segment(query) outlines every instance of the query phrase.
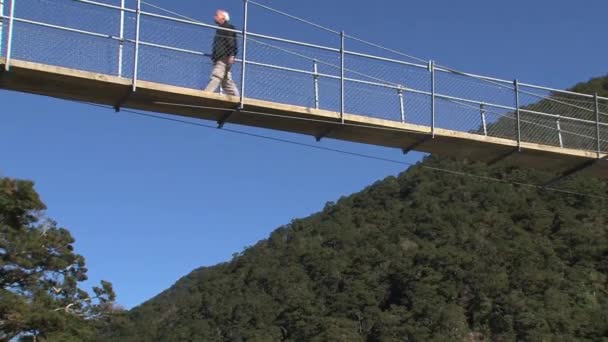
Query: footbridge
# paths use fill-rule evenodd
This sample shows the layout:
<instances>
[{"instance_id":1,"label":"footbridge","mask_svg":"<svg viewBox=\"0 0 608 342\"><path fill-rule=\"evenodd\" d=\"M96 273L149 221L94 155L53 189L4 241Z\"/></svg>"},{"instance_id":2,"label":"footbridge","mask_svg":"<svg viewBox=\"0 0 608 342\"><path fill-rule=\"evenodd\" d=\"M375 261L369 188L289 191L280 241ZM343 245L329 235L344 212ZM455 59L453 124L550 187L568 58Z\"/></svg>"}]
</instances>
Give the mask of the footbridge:
<instances>
[{"instance_id":1,"label":"footbridge","mask_svg":"<svg viewBox=\"0 0 608 342\"><path fill-rule=\"evenodd\" d=\"M329 138L397 148L407 152L414 150L489 163L504 162L531 168L559 170L564 176L578 172L608 180L608 99L594 94L584 94L454 70L431 61L426 61L305 20L250 0L243 1L243 22L235 22L240 52L232 71L240 91L239 97L203 91L211 68L209 52L217 26L198 21L141 0L0 0L0 88L9 90L105 105L115 109L130 108L215 121L218 125L237 124L304 134L318 139ZM298 27L289 31L316 30L308 42L288 36L268 35L248 29L268 16L275 16Z\"/></svg>"}]
</instances>

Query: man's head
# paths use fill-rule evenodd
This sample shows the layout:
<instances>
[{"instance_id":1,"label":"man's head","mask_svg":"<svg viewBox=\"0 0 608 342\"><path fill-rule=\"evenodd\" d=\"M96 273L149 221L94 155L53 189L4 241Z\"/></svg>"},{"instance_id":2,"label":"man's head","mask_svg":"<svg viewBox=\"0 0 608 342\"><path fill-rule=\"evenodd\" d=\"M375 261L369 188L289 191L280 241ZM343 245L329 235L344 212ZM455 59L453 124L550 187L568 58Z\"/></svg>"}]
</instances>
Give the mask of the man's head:
<instances>
[{"instance_id":1,"label":"man's head","mask_svg":"<svg viewBox=\"0 0 608 342\"><path fill-rule=\"evenodd\" d=\"M218 9L215 14L214 19L215 22L220 25L230 20L230 17L228 12L224 10Z\"/></svg>"}]
</instances>

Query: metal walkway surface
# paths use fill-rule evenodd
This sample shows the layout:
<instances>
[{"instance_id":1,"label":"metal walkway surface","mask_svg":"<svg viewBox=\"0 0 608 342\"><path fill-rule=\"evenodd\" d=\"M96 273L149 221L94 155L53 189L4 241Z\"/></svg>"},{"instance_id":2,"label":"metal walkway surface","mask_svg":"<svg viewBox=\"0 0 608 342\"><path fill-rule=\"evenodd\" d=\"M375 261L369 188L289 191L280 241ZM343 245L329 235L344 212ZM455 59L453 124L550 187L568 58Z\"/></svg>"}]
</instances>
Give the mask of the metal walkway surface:
<instances>
[{"instance_id":1,"label":"metal walkway surface","mask_svg":"<svg viewBox=\"0 0 608 342\"><path fill-rule=\"evenodd\" d=\"M250 0L244 2L244 29L237 32L241 52L233 71L241 92L240 98L201 91L207 82L211 64L205 48L210 46L217 27L179 16L140 0L109 0L102 2L83 0L10 0L0 4L0 88L79 101L179 115L217 121L220 127L227 123L259 127L309 135L319 139L330 138L424 152L490 163L503 162L533 168L557 170L566 175L577 171L608 180L608 99L600 97L465 73L414 58L340 32L325 29L323 35L314 35L315 40L337 42L337 47L308 43L251 32L245 29L255 18L249 6L256 6L262 15L287 15ZM357 53L346 48L351 45L361 48Z\"/></svg>"}]
</instances>

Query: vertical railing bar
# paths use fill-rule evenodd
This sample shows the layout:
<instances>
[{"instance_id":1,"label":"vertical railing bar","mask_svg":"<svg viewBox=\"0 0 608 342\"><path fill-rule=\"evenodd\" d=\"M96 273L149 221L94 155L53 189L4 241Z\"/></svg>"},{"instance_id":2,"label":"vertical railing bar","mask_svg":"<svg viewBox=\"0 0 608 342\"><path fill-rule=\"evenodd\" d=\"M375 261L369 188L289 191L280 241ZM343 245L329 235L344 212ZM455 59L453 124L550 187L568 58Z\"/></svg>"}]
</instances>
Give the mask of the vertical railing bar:
<instances>
[{"instance_id":1,"label":"vertical railing bar","mask_svg":"<svg viewBox=\"0 0 608 342\"><path fill-rule=\"evenodd\" d=\"M0 0L0 57L2 56L3 44L3 36L4 16L4 0Z\"/></svg>"},{"instance_id":2,"label":"vertical railing bar","mask_svg":"<svg viewBox=\"0 0 608 342\"><path fill-rule=\"evenodd\" d=\"M340 112L341 114L341 123L344 124L345 102L345 32L341 30L341 46L340 51L341 57L340 55L341 65L341 87L340 85L341 98L340 102L341 108Z\"/></svg>"},{"instance_id":3,"label":"vertical railing bar","mask_svg":"<svg viewBox=\"0 0 608 342\"><path fill-rule=\"evenodd\" d=\"M597 158L600 159L601 157L602 150L601 149L601 141L600 122L600 118L599 103L598 92L594 93L595 110L596 118L596 124L597 144Z\"/></svg>"},{"instance_id":4,"label":"vertical railing bar","mask_svg":"<svg viewBox=\"0 0 608 342\"><path fill-rule=\"evenodd\" d=\"M432 137L434 140L435 136L435 125L436 103L436 92L435 75L436 77L435 70L435 63L432 59L429 62L429 67L431 74L431 94L432 98L431 105L431 131Z\"/></svg>"},{"instance_id":5,"label":"vertical railing bar","mask_svg":"<svg viewBox=\"0 0 608 342\"><path fill-rule=\"evenodd\" d=\"M9 0L9 7L10 5L9 14L8 34L7 41L7 48L5 66L5 70L8 71L10 70L10 65L12 53L12 47L14 27L14 20L15 4L16 0Z\"/></svg>"},{"instance_id":6,"label":"vertical railing bar","mask_svg":"<svg viewBox=\"0 0 608 342\"><path fill-rule=\"evenodd\" d=\"M562 135L560 119L558 118L556 121L556 125L558 133L559 142L560 148L562 148L564 147L563 143L563 139Z\"/></svg>"},{"instance_id":7,"label":"vertical railing bar","mask_svg":"<svg viewBox=\"0 0 608 342\"><path fill-rule=\"evenodd\" d=\"M242 57L241 80L241 89L240 96L239 109L244 109L244 103L246 87L245 88L246 76L247 50L247 44L248 22L248 0L244 0L243 10L244 10L243 26L242 35L242 51L243 59Z\"/></svg>"},{"instance_id":8,"label":"vertical railing bar","mask_svg":"<svg viewBox=\"0 0 608 342\"><path fill-rule=\"evenodd\" d=\"M135 44L134 63L133 80L132 91L135 92L137 88L138 71L139 53L140 28L141 6L141 0L136 0L137 4L136 15L136 31Z\"/></svg>"},{"instance_id":9,"label":"vertical railing bar","mask_svg":"<svg viewBox=\"0 0 608 342\"><path fill-rule=\"evenodd\" d=\"M314 90L314 97L315 109L319 109L319 85L318 81L319 79L318 68L318 64L316 59L314 60L313 61L313 70Z\"/></svg>"},{"instance_id":10,"label":"vertical railing bar","mask_svg":"<svg viewBox=\"0 0 608 342\"><path fill-rule=\"evenodd\" d=\"M488 136L487 128L486 113L485 104L481 103L483 104L480 104L480 111L482 123L483 128L484 136Z\"/></svg>"},{"instance_id":11,"label":"vertical railing bar","mask_svg":"<svg viewBox=\"0 0 608 342\"><path fill-rule=\"evenodd\" d=\"M399 85L398 93L400 105L400 109L401 121L403 123L405 123L405 112L404 101L404 97L403 93L404 93L403 89L401 85Z\"/></svg>"},{"instance_id":12,"label":"vertical railing bar","mask_svg":"<svg viewBox=\"0 0 608 342\"><path fill-rule=\"evenodd\" d=\"M514 84L515 96L516 113L517 123L517 143L518 151L522 152L521 151L521 122L520 109L519 88L519 82L516 78L513 83Z\"/></svg>"},{"instance_id":13,"label":"vertical railing bar","mask_svg":"<svg viewBox=\"0 0 608 342\"><path fill-rule=\"evenodd\" d=\"M122 71L124 44L124 31L125 9L125 0L121 0L120 22L119 27L119 40L120 38L119 45L118 68L118 76L122 78Z\"/></svg>"}]
</instances>

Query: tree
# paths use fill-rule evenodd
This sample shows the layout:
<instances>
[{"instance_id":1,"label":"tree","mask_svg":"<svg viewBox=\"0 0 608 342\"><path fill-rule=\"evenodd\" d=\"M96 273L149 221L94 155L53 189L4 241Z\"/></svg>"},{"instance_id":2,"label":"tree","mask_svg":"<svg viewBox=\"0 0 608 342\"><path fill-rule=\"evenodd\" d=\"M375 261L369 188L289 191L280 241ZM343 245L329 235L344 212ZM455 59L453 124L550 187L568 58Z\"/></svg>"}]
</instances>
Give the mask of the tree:
<instances>
[{"instance_id":1,"label":"tree","mask_svg":"<svg viewBox=\"0 0 608 342\"><path fill-rule=\"evenodd\" d=\"M85 260L82 256L75 253L73 248L74 240L69 231L58 226L56 222L44 216L45 205L37 194L31 181L0 178L0 340L9 340L13 339L47 341L57 340L66 341L86 340L94 338L92 322L113 310L114 293L110 282L102 281L99 287L94 287L92 295L78 287L79 283L87 279L86 273Z\"/></svg>"}]
</instances>

